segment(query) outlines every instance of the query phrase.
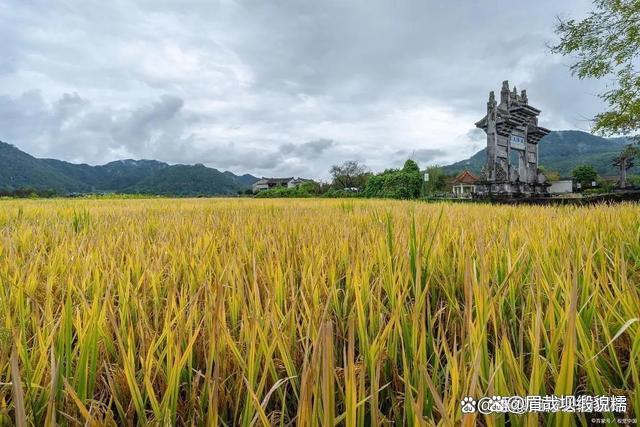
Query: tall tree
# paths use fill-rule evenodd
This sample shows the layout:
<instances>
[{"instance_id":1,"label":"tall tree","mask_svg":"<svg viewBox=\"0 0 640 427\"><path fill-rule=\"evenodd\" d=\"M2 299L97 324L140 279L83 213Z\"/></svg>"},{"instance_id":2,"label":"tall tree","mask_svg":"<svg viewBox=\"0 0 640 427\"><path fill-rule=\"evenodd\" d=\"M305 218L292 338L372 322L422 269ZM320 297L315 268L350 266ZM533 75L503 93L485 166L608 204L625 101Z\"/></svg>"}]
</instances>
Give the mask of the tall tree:
<instances>
[{"instance_id":1,"label":"tall tree","mask_svg":"<svg viewBox=\"0 0 640 427\"><path fill-rule=\"evenodd\" d=\"M609 104L609 111L596 115L593 130L606 135L617 134L630 134L640 130L640 65L640 0L594 0L595 9L584 20L560 19L555 31L560 37L559 42L551 48L553 52L574 57L576 61L571 67L572 72L581 79L611 77L616 83L614 87L600 95Z\"/></svg>"},{"instance_id":2,"label":"tall tree","mask_svg":"<svg viewBox=\"0 0 640 427\"><path fill-rule=\"evenodd\" d=\"M614 160L613 164L619 168L619 187L623 189L626 188L626 182L627 178L626 174L627 170L634 166L634 158L638 155L639 151L638 147L632 144L628 144Z\"/></svg>"},{"instance_id":3,"label":"tall tree","mask_svg":"<svg viewBox=\"0 0 640 427\"><path fill-rule=\"evenodd\" d=\"M333 165L330 170L330 174L332 175L334 187L339 189L350 188L357 188L361 189L365 186L368 175L367 167L357 161L347 161L340 165Z\"/></svg>"},{"instance_id":4,"label":"tall tree","mask_svg":"<svg viewBox=\"0 0 640 427\"><path fill-rule=\"evenodd\" d=\"M403 166L402 172L408 182L409 194L409 198L416 198L420 196L422 187L423 178L418 165L414 160L408 159Z\"/></svg>"}]
</instances>

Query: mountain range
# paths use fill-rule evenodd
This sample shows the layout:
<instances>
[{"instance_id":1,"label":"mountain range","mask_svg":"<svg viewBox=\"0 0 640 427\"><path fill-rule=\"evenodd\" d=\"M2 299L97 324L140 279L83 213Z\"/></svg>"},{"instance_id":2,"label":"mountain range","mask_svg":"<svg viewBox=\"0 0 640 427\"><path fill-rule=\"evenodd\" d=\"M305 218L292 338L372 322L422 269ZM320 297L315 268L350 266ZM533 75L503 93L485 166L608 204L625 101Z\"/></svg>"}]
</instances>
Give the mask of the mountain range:
<instances>
[{"instance_id":1,"label":"mountain range","mask_svg":"<svg viewBox=\"0 0 640 427\"><path fill-rule=\"evenodd\" d=\"M239 176L227 171L223 172L200 164L192 165L173 165L153 160L120 160L97 166L70 163L61 160L36 158L7 143L0 142L0 189L12 190L27 187L42 190L53 190L60 194L99 192L112 192L166 195L229 195L248 189L258 178L248 174Z\"/></svg>"},{"instance_id":2,"label":"mountain range","mask_svg":"<svg viewBox=\"0 0 640 427\"><path fill-rule=\"evenodd\" d=\"M539 143L538 151L539 155L539 165L548 171L554 171L563 176L569 176L575 167L582 164L591 165L601 175L615 175L619 172L612 164L613 158L617 156L625 145L632 142L625 138L603 138L586 132L573 130L566 130L562 131L553 131L542 139ZM456 174L466 169L474 173L479 174L486 161L486 150L484 148L469 158L443 167L445 174ZM639 169L637 165L630 173L638 173Z\"/></svg>"},{"instance_id":3,"label":"mountain range","mask_svg":"<svg viewBox=\"0 0 640 427\"><path fill-rule=\"evenodd\" d=\"M13 190L26 187L43 190L53 190L60 194L99 192L112 192L166 195L229 195L248 189L258 178L248 174L238 176L228 171L223 172L200 164L192 165L172 165L154 160L120 160L97 166L71 163L59 160L36 158L7 143L0 142L0 189ZM624 138L604 138L580 131L552 131L539 142L539 164L549 171L555 171L564 176L569 175L577 165L585 164L592 165L600 175L615 175L617 171L611 161L629 141ZM485 148L469 158L443 167L445 174L456 174L466 169L479 174L486 160ZM630 173L640 172L637 165Z\"/></svg>"}]
</instances>

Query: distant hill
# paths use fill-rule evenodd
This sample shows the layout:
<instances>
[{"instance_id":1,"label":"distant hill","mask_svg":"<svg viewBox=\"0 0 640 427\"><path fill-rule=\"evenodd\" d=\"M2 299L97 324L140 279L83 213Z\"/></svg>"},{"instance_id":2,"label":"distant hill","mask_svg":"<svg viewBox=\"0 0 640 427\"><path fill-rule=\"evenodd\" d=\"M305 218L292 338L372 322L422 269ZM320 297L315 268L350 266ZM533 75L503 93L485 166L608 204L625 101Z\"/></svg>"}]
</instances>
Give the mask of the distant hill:
<instances>
[{"instance_id":1,"label":"distant hill","mask_svg":"<svg viewBox=\"0 0 640 427\"><path fill-rule=\"evenodd\" d=\"M130 159L111 162L104 165L96 166L92 166L85 164L75 164L63 161L52 159L41 159L41 160L65 175L85 184L92 190L97 191L123 190L136 184L159 170L169 166L168 164L153 160L132 160Z\"/></svg>"},{"instance_id":2,"label":"distant hill","mask_svg":"<svg viewBox=\"0 0 640 427\"><path fill-rule=\"evenodd\" d=\"M54 159L38 159L7 143L0 142L0 189L10 190L27 187L43 190L54 190L60 194L94 192L108 192L141 193L165 195L217 195L234 194L251 186L258 178L248 174L238 176L228 171L223 172L201 165L173 165L153 160L120 160L97 166L71 163Z\"/></svg>"},{"instance_id":3,"label":"distant hill","mask_svg":"<svg viewBox=\"0 0 640 427\"><path fill-rule=\"evenodd\" d=\"M611 165L612 160L628 142L625 138L604 138L580 131L569 130L565 131L553 131L539 142L539 162L546 170L557 171L562 175L570 175L572 170L578 165L585 164L593 166L600 175L617 175L617 169ZM443 167L446 174L455 174L466 169L476 173L480 172L486 161L485 149L482 149L468 159ZM633 172L637 173L640 169L636 166Z\"/></svg>"},{"instance_id":4,"label":"distant hill","mask_svg":"<svg viewBox=\"0 0 640 427\"><path fill-rule=\"evenodd\" d=\"M23 152L12 145L0 142L0 188L6 188L13 189L23 187L29 187L45 189L52 189L58 192L78 192L85 191L89 189L87 185L61 172L54 167L43 161Z\"/></svg>"},{"instance_id":5,"label":"distant hill","mask_svg":"<svg viewBox=\"0 0 640 427\"><path fill-rule=\"evenodd\" d=\"M247 187L251 187L257 180L260 180L258 178L254 176L249 174L245 174L240 176L236 176L236 175L229 171L224 171L226 172L223 172L226 176L230 177L238 182L242 185Z\"/></svg>"},{"instance_id":6,"label":"distant hill","mask_svg":"<svg viewBox=\"0 0 640 427\"><path fill-rule=\"evenodd\" d=\"M251 184L244 184L242 178L228 172L223 172L199 164L195 165L174 165L159 169L149 176L126 189L128 192L149 194L170 195L224 194L236 194L238 190L249 188L253 182L259 180L255 178Z\"/></svg>"}]
</instances>

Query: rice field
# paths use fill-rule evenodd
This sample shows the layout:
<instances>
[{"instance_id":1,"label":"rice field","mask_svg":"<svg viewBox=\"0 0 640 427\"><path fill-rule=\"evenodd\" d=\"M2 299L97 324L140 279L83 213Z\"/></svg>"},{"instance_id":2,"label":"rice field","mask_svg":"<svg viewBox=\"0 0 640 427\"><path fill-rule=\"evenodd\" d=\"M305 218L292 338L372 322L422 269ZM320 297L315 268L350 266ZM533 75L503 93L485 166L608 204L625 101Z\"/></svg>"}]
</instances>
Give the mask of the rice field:
<instances>
[{"instance_id":1,"label":"rice field","mask_svg":"<svg viewBox=\"0 0 640 427\"><path fill-rule=\"evenodd\" d=\"M428 203L374 200L118 199L114 200L0 200L0 425L347 425L488 425L492 426L589 425L590 415L554 414L494 415L462 414L460 401L465 397L528 395L625 395L628 400L627 418L640 414L640 206L634 204L592 207L527 207Z\"/></svg>"}]
</instances>

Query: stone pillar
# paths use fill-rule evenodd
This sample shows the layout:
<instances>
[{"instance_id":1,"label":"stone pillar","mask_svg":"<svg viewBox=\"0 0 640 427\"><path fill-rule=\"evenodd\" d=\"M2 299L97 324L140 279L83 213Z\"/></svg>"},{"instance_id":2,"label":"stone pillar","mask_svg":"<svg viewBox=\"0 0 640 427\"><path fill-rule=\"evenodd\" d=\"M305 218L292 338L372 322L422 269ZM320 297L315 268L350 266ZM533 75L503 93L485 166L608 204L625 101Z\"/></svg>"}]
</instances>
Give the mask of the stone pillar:
<instances>
[{"instance_id":1,"label":"stone pillar","mask_svg":"<svg viewBox=\"0 0 640 427\"><path fill-rule=\"evenodd\" d=\"M510 97L509 83L506 79L502 84L501 94L500 101L500 106L507 110L509 109L510 105L510 101L511 95Z\"/></svg>"},{"instance_id":2,"label":"stone pillar","mask_svg":"<svg viewBox=\"0 0 640 427\"><path fill-rule=\"evenodd\" d=\"M497 141L496 123L497 119L497 106L494 93L492 90L489 95L489 100L487 104L487 148L486 152L487 156L487 162L486 179L493 182L496 178L495 169L496 171Z\"/></svg>"}]
</instances>

